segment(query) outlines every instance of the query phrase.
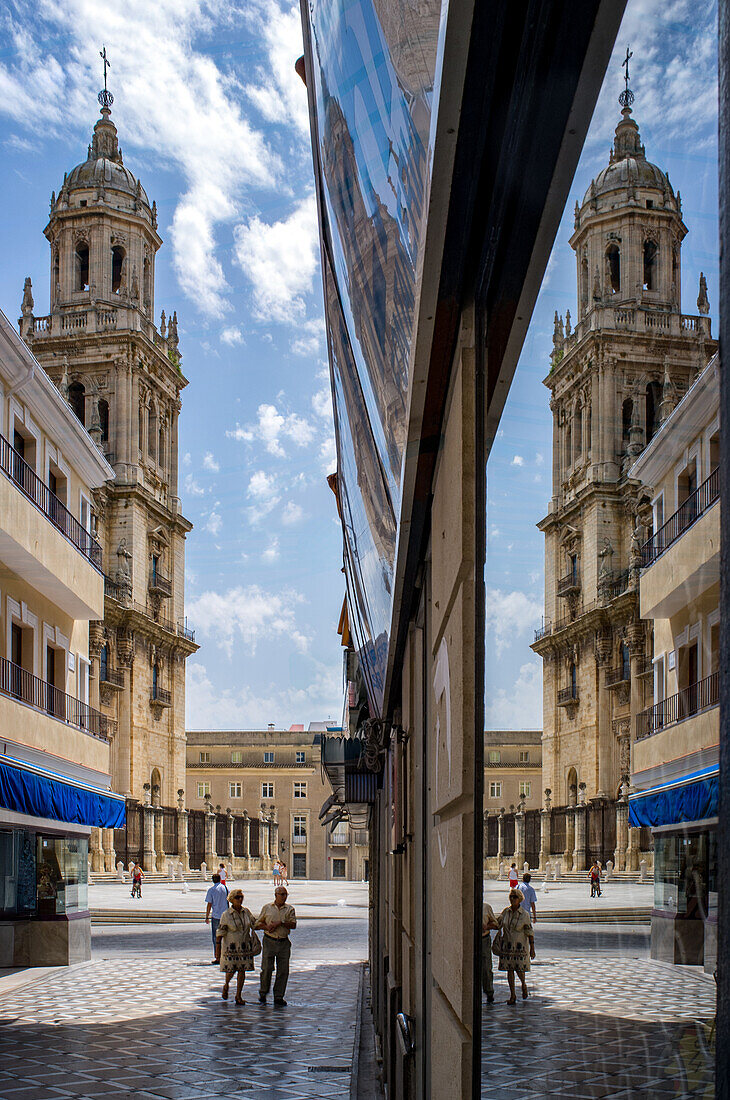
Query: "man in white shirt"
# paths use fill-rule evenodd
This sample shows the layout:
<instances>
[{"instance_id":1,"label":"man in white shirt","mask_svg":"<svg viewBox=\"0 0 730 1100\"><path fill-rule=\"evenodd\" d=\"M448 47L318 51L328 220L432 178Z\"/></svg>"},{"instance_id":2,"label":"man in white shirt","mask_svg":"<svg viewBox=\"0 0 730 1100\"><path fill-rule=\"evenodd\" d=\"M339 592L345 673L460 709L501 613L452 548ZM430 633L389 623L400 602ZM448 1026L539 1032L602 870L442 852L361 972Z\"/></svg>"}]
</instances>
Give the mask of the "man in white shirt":
<instances>
[{"instance_id":1,"label":"man in white shirt","mask_svg":"<svg viewBox=\"0 0 730 1100\"><path fill-rule=\"evenodd\" d=\"M206 911L205 922L211 924L214 953L216 949L216 935L221 917L228 907L228 891L221 881L217 873L212 876L212 885L206 893ZM211 962L214 964L218 961L214 958Z\"/></svg>"},{"instance_id":2,"label":"man in white shirt","mask_svg":"<svg viewBox=\"0 0 730 1100\"><path fill-rule=\"evenodd\" d=\"M523 900L520 905L531 917L533 925L536 923L536 906L537 894L534 888L530 885L531 879L531 874L525 871L520 889L523 895Z\"/></svg>"}]
</instances>

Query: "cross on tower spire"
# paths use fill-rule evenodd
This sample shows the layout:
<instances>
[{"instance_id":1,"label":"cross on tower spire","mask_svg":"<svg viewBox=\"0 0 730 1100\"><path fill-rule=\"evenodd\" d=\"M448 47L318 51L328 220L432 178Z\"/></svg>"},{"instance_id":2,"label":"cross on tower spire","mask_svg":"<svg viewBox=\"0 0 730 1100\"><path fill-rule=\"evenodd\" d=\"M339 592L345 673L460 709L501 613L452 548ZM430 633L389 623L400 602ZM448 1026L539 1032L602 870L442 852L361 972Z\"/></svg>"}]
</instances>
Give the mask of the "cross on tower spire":
<instances>
[{"instance_id":1,"label":"cross on tower spire","mask_svg":"<svg viewBox=\"0 0 730 1100\"><path fill-rule=\"evenodd\" d=\"M625 68L625 88L618 97L620 105L625 109L629 109L633 103L635 98L634 94L629 86L630 77L629 72L629 64L630 60L633 56L633 52L631 51L629 46L627 46L626 55L621 66Z\"/></svg>"},{"instance_id":2,"label":"cross on tower spire","mask_svg":"<svg viewBox=\"0 0 730 1100\"><path fill-rule=\"evenodd\" d=\"M114 101L114 97L107 87L107 69L111 67L107 55L105 45L99 55L103 59L104 75L104 89L98 93L98 101L103 108L110 108Z\"/></svg>"}]
</instances>

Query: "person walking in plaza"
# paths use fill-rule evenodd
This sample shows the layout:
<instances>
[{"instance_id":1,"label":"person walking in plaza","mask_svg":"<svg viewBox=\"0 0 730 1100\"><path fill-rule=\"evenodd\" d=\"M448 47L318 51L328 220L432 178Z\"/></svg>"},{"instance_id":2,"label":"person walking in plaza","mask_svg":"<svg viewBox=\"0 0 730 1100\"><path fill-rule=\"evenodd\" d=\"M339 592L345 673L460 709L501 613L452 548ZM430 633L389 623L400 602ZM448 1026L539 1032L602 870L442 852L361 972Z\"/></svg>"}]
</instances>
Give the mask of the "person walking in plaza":
<instances>
[{"instance_id":1,"label":"person walking in plaza","mask_svg":"<svg viewBox=\"0 0 730 1100\"><path fill-rule=\"evenodd\" d=\"M206 896L206 910L205 923L210 924L214 951L213 965L219 961L217 954L217 931L221 919L229 904L229 896L225 885L221 880L218 873L212 875L212 885L208 890Z\"/></svg>"},{"instance_id":2,"label":"person walking in plaza","mask_svg":"<svg viewBox=\"0 0 730 1100\"><path fill-rule=\"evenodd\" d=\"M224 863L220 863L219 868L217 873L219 877L221 883L226 891L226 895L228 895L227 878L227 873L226 868Z\"/></svg>"},{"instance_id":3,"label":"person walking in plaza","mask_svg":"<svg viewBox=\"0 0 730 1100\"><path fill-rule=\"evenodd\" d=\"M515 972L521 981L523 999L528 999L528 991L526 981L526 974L530 969L530 960L535 958L533 931L529 915L521 906L524 896L520 889L510 889L509 898L509 907L502 911L499 919L500 939L499 970L506 971L510 994L507 1004L516 1004L515 981Z\"/></svg>"},{"instance_id":4,"label":"person walking in plaza","mask_svg":"<svg viewBox=\"0 0 730 1100\"><path fill-rule=\"evenodd\" d=\"M222 998L227 1001L229 992L229 985L234 973L238 976L235 1003L240 1006L246 1003L242 998L242 993L246 972L254 970L253 959L260 944L254 932L254 918L249 909L243 907L244 894L240 888L234 888L228 896L229 906L221 916L216 933L216 959L225 975Z\"/></svg>"},{"instance_id":5,"label":"person walking in plaza","mask_svg":"<svg viewBox=\"0 0 730 1100\"><path fill-rule=\"evenodd\" d=\"M510 890L518 888L519 877L514 861L511 865L509 872L509 886Z\"/></svg>"},{"instance_id":6,"label":"person walking in plaza","mask_svg":"<svg viewBox=\"0 0 730 1100\"><path fill-rule=\"evenodd\" d=\"M281 884L281 865L278 857L274 859L273 868L273 882L275 888Z\"/></svg>"},{"instance_id":7,"label":"person walking in plaza","mask_svg":"<svg viewBox=\"0 0 730 1100\"><path fill-rule=\"evenodd\" d=\"M282 885L275 889L274 902L264 905L254 927L264 930L264 937L260 979L259 1002L265 1004L270 987L274 966L276 962L276 976L274 984L274 1005L279 1006L286 1006L284 995L288 979L291 950L289 934L297 925L295 909L287 903L288 892Z\"/></svg>"},{"instance_id":8,"label":"person walking in plaza","mask_svg":"<svg viewBox=\"0 0 730 1100\"><path fill-rule=\"evenodd\" d=\"M482 987L488 1003L494 1003L492 948L490 932L499 928L499 924L491 906L484 903L482 909Z\"/></svg>"},{"instance_id":9,"label":"person walking in plaza","mask_svg":"<svg viewBox=\"0 0 730 1100\"><path fill-rule=\"evenodd\" d=\"M533 925L536 923L536 908L537 894L535 890L531 885L531 874L526 871L523 875L522 885L518 888L523 895L522 907L531 918Z\"/></svg>"},{"instance_id":10,"label":"person walking in plaza","mask_svg":"<svg viewBox=\"0 0 730 1100\"><path fill-rule=\"evenodd\" d=\"M600 864L594 860L589 872L591 887L591 897L601 896L601 871Z\"/></svg>"},{"instance_id":11,"label":"person walking in plaza","mask_svg":"<svg viewBox=\"0 0 730 1100\"><path fill-rule=\"evenodd\" d=\"M139 863L135 863L132 872L132 885L131 896L133 899L136 895L140 900L142 895L141 892L142 882L145 876L143 871Z\"/></svg>"},{"instance_id":12,"label":"person walking in plaza","mask_svg":"<svg viewBox=\"0 0 730 1100\"><path fill-rule=\"evenodd\" d=\"M287 888L289 884L288 877L287 865L283 858L280 862L280 884L282 884Z\"/></svg>"}]
</instances>

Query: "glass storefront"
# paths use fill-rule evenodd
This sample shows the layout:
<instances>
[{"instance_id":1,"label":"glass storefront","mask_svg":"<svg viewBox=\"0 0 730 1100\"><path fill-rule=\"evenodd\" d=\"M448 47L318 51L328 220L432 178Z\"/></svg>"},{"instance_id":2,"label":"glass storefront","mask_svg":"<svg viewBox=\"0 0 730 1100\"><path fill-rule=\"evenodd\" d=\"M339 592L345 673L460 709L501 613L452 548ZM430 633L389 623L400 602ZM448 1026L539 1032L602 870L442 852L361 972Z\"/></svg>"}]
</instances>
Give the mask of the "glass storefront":
<instances>
[{"instance_id":1,"label":"glass storefront","mask_svg":"<svg viewBox=\"0 0 730 1100\"><path fill-rule=\"evenodd\" d=\"M0 830L0 883L2 905L0 917L6 919L28 917L46 918L82 912L88 910L88 838L37 834L31 830Z\"/></svg>"},{"instance_id":2,"label":"glass storefront","mask_svg":"<svg viewBox=\"0 0 730 1100\"><path fill-rule=\"evenodd\" d=\"M693 834L677 833L654 835L654 909L686 919L705 920L708 916L711 890L714 886L715 869L713 865L716 836L713 830Z\"/></svg>"}]
</instances>

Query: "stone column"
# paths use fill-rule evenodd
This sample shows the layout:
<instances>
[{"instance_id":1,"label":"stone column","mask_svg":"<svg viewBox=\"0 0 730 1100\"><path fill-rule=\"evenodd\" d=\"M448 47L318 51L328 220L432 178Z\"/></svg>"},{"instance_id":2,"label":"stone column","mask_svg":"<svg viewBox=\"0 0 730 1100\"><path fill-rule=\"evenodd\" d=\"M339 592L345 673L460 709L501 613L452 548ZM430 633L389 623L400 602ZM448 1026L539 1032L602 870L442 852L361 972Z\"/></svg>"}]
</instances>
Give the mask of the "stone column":
<instances>
[{"instance_id":1,"label":"stone column","mask_svg":"<svg viewBox=\"0 0 730 1100\"><path fill-rule=\"evenodd\" d=\"M269 853L269 833L268 822L263 806L259 815L260 826L259 824L260 833L259 848L262 868L270 858Z\"/></svg>"},{"instance_id":2,"label":"stone column","mask_svg":"<svg viewBox=\"0 0 730 1100\"><path fill-rule=\"evenodd\" d=\"M156 812L155 808L148 804L143 805L143 869L148 872L153 872L157 869L156 864L155 837L155 820Z\"/></svg>"},{"instance_id":3,"label":"stone column","mask_svg":"<svg viewBox=\"0 0 730 1100\"><path fill-rule=\"evenodd\" d=\"M91 868L92 872L99 872L104 870L104 857L102 844L101 829L94 827L91 832L89 851Z\"/></svg>"},{"instance_id":4,"label":"stone column","mask_svg":"<svg viewBox=\"0 0 730 1100\"><path fill-rule=\"evenodd\" d=\"M514 859L519 870L525 861L525 826L524 803L520 800L515 816L515 846Z\"/></svg>"},{"instance_id":5,"label":"stone column","mask_svg":"<svg viewBox=\"0 0 730 1100\"><path fill-rule=\"evenodd\" d=\"M621 871L626 870L626 856L628 845L628 784L624 782L621 788L621 796L615 805L616 813L616 846L614 857L615 869Z\"/></svg>"},{"instance_id":6,"label":"stone column","mask_svg":"<svg viewBox=\"0 0 730 1100\"><path fill-rule=\"evenodd\" d=\"M115 869L115 862L116 858L114 846L114 830L110 828L102 830L102 842L104 854L104 870L112 873Z\"/></svg>"},{"instance_id":7,"label":"stone column","mask_svg":"<svg viewBox=\"0 0 730 1100\"><path fill-rule=\"evenodd\" d=\"M228 807L226 811L227 817L227 859L233 862L233 844L234 822L234 816Z\"/></svg>"},{"instance_id":8,"label":"stone column","mask_svg":"<svg viewBox=\"0 0 730 1100\"><path fill-rule=\"evenodd\" d=\"M166 869L164 845L163 822L163 816L161 808L155 805L155 826L154 824L155 834L156 868L159 872L164 872Z\"/></svg>"},{"instance_id":9,"label":"stone column","mask_svg":"<svg viewBox=\"0 0 730 1100\"><path fill-rule=\"evenodd\" d=\"M584 803L579 803L575 808L574 847L572 855L572 868L574 872L586 870L586 807Z\"/></svg>"},{"instance_id":10,"label":"stone column","mask_svg":"<svg viewBox=\"0 0 730 1100\"><path fill-rule=\"evenodd\" d=\"M544 871L550 856L551 842L551 792L549 787L545 791L545 798L544 805L541 810L540 827L540 845L539 868Z\"/></svg>"},{"instance_id":11,"label":"stone column","mask_svg":"<svg viewBox=\"0 0 730 1100\"><path fill-rule=\"evenodd\" d=\"M272 860L277 857L279 853L278 848L278 837L279 825L276 819L276 810L272 806L269 822L270 844L270 856Z\"/></svg>"},{"instance_id":12,"label":"stone column","mask_svg":"<svg viewBox=\"0 0 730 1100\"><path fill-rule=\"evenodd\" d=\"M188 820L188 812L184 806L184 789L180 788L177 793L178 797L177 822L178 860L183 864L183 874L190 872L189 859Z\"/></svg>"},{"instance_id":13,"label":"stone column","mask_svg":"<svg viewBox=\"0 0 730 1100\"><path fill-rule=\"evenodd\" d=\"M569 803L565 817L565 831L566 835L565 848L563 855L563 870L570 871L573 866L573 852L575 844L575 793L578 788L574 787L571 790Z\"/></svg>"},{"instance_id":14,"label":"stone column","mask_svg":"<svg viewBox=\"0 0 730 1100\"><path fill-rule=\"evenodd\" d=\"M206 801L205 806L206 814L204 824L205 842L204 846L205 852L205 862L209 868L215 869L217 865L217 861L215 849L215 839L216 815L212 808L212 804Z\"/></svg>"},{"instance_id":15,"label":"stone column","mask_svg":"<svg viewBox=\"0 0 730 1100\"><path fill-rule=\"evenodd\" d=\"M497 864L498 867L501 860L502 861L504 857L504 821L505 811L503 807L498 814L498 823Z\"/></svg>"},{"instance_id":16,"label":"stone column","mask_svg":"<svg viewBox=\"0 0 730 1100\"><path fill-rule=\"evenodd\" d=\"M638 828L627 826L628 841L627 846L625 864L625 870L632 871L638 871L640 860L640 831ZM628 806L627 808L627 822L628 820Z\"/></svg>"},{"instance_id":17,"label":"stone column","mask_svg":"<svg viewBox=\"0 0 730 1100\"><path fill-rule=\"evenodd\" d=\"M250 822L249 815L245 809L242 816L243 818L243 853L241 858L245 861L245 869L250 870Z\"/></svg>"}]
</instances>

